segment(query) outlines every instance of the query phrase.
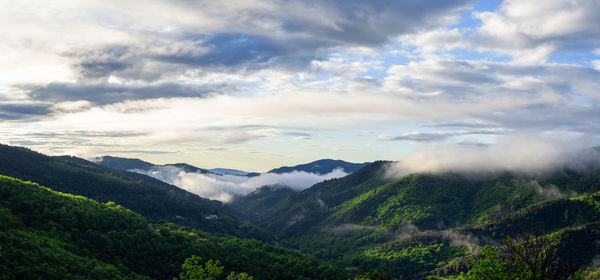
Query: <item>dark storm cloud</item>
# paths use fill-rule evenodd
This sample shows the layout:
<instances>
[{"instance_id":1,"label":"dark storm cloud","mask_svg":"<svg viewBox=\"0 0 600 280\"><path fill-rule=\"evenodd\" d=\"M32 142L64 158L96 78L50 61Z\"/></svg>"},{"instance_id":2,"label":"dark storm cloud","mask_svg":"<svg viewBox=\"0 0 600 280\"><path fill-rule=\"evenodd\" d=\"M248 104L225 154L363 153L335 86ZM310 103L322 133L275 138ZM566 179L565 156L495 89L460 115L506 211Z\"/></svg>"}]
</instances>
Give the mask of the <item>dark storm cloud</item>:
<instances>
[{"instance_id":1,"label":"dark storm cloud","mask_svg":"<svg viewBox=\"0 0 600 280\"><path fill-rule=\"evenodd\" d=\"M233 86L224 84L210 85L189 85L174 83L164 83L153 85L125 85L102 83L93 83L87 84L79 83L75 84L71 83L52 83L44 87L33 88L29 93L30 99L52 102L59 102L85 100L98 105L103 105L110 104L127 100L139 100L166 97L201 97L217 93L224 93L233 90Z\"/></svg>"}]
</instances>

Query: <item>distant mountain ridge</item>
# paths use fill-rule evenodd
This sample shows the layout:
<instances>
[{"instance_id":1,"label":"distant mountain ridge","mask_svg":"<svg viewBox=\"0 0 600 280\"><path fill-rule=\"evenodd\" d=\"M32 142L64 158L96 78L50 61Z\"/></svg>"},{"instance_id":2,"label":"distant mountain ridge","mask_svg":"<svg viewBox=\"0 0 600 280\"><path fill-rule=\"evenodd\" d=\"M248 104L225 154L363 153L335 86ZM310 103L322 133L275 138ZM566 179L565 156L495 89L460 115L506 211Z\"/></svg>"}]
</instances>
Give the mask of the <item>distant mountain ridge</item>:
<instances>
[{"instance_id":1,"label":"distant mountain ridge","mask_svg":"<svg viewBox=\"0 0 600 280\"><path fill-rule=\"evenodd\" d=\"M149 170L153 168L164 166L171 166L180 168L187 172L204 173L211 173L208 170L200 168L184 163L176 163L172 164L158 165L135 158L129 158L109 156L102 156L94 159L94 162L98 164L109 168L126 171L137 169L140 170Z\"/></svg>"},{"instance_id":2,"label":"distant mountain ridge","mask_svg":"<svg viewBox=\"0 0 600 280\"><path fill-rule=\"evenodd\" d=\"M285 166L268 171L268 173L287 173L295 171L302 171L310 173L327 174L338 168L342 168L345 173L352 173L365 166L369 164L369 162L361 163L355 163L347 162L342 160L324 159L319 160L315 161L309 163L292 166Z\"/></svg>"},{"instance_id":3,"label":"distant mountain ridge","mask_svg":"<svg viewBox=\"0 0 600 280\"><path fill-rule=\"evenodd\" d=\"M110 168L127 171L135 169L146 170L159 167L168 166L173 166L181 168L187 172L194 172L206 174L209 173L221 175L230 175L251 177L260 175L262 173L242 171L237 169L223 168L203 169L185 163L181 163L158 165L135 158L128 158L109 156L103 156L95 159L94 161L99 164ZM278 174L294 172L294 171L320 174L322 175L330 173L339 168L346 173L352 173L369 164L369 162L361 163L354 163L341 160L325 159L321 159L313 162L292 166L285 166L273 169L265 173L273 173Z\"/></svg>"},{"instance_id":4,"label":"distant mountain ridge","mask_svg":"<svg viewBox=\"0 0 600 280\"><path fill-rule=\"evenodd\" d=\"M94 158L94 162L103 166L115 169L122 170L140 169L145 170L149 169L155 165L149 162L144 161L136 158L127 158L108 156L104 156L100 157Z\"/></svg>"}]
</instances>

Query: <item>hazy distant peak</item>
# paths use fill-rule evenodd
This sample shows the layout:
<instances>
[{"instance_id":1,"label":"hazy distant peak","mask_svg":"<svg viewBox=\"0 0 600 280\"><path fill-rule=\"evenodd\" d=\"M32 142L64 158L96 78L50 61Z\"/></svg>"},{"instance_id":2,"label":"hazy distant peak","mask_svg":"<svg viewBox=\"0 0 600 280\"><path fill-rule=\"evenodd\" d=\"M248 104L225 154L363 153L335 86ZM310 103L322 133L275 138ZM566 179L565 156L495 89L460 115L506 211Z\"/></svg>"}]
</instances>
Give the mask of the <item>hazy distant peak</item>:
<instances>
[{"instance_id":1,"label":"hazy distant peak","mask_svg":"<svg viewBox=\"0 0 600 280\"><path fill-rule=\"evenodd\" d=\"M327 174L331 172L336 169L342 169L346 173L351 173L369 164L370 163L355 163L347 162L342 160L326 159L319 160L304 164L289 167L289 166L280 167L269 171L269 173L287 173L295 171L302 171L310 173Z\"/></svg>"},{"instance_id":2,"label":"hazy distant peak","mask_svg":"<svg viewBox=\"0 0 600 280\"><path fill-rule=\"evenodd\" d=\"M245 176L249 174L250 173L242 170L235 169L221 168L215 168L213 169L209 169L210 172L223 175L228 175Z\"/></svg>"}]
</instances>

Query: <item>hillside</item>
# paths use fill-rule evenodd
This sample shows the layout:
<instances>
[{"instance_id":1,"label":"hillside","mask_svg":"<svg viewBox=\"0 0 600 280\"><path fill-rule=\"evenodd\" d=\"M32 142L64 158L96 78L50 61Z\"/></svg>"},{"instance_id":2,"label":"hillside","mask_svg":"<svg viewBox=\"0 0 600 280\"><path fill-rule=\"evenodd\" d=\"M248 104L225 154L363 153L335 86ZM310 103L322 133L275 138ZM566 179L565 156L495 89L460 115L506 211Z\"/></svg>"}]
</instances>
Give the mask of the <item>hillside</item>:
<instances>
[{"instance_id":1,"label":"hillside","mask_svg":"<svg viewBox=\"0 0 600 280\"><path fill-rule=\"evenodd\" d=\"M79 158L66 156L58 157L51 157L23 148L0 145L0 174L39 183L58 191L88 197L100 202L113 201L147 217L154 221L164 220L194 227L207 232L257 238L270 241L269 235L252 226L241 222L223 213L223 206L220 202L208 200L171 185L144 175L107 168Z\"/></svg>"},{"instance_id":2,"label":"hillside","mask_svg":"<svg viewBox=\"0 0 600 280\"><path fill-rule=\"evenodd\" d=\"M599 220L598 211L589 201L600 188L600 170L594 169L584 171L558 170L538 176L501 172L476 176L456 173L428 174L413 174L397 179L386 177L387 162L375 162L345 177L326 181L315 185L301 192L293 194L265 209L255 211L256 207L240 208L256 223L270 230L279 237L280 241L290 246L356 272L377 271L403 279L420 278L462 258L470 258L482 245L493 245L501 241L503 237L524 234L546 234L574 229ZM249 197L243 204L252 205L259 203L261 197L257 195L254 204ZM576 262L581 265L592 260L586 258ZM462 272L470 267L464 264ZM525 229L536 229L535 233Z\"/></svg>"},{"instance_id":3,"label":"hillside","mask_svg":"<svg viewBox=\"0 0 600 280\"><path fill-rule=\"evenodd\" d=\"M239 200L234 200L231 204L234 208L238 209L249 219L259 225L274 232L280 236L293 235L298 235L306 232L311 226L315 225L324 218L329 209L343 202L364 192L380 185L386 181L382 173L385 162L377 162L368 165L351 174L341 178L329 180L319 183L301 192L292 194L277 202L264 211L254 212L252 208L245 209L237 204ZM249 199L243 200L243 204L253 204Z\"/></svg>"},{"instance_id":4,"label":"hillside","mask_svg":"<svg viewBox=\"0 0 600 280\"><path fill-rule=\"evenodd\" d=\"M477 221L517 210L541 201L583 193L592 193L600 189L600 171L588 172L576 172L572 170L562 170L540 178L530 177L503 172L494 175L478 176L469 176L456 173L430 174L413 174L397 179L393 179L385 176L386 162L375 162L345 177L325 181L301 192L292 195L276 204L269 210L261 214L256 214L254 220L265 227L281 234L299 232L294 228L303 228L304 232L318 223L327 227L347 223L384 227L389 230L398 230L407 224L413 224L423 229L444 229Z\"/></svg>"},{"instance_id":5,"label":"hillside","mask_svg":"<svg viewBox=\"0 0 600 280\"><path fill-rule=\"evenodd\" d=\"M220 261L227 271L247 272L259 279L341 279L348 277L345 272L313 258L288 250L271 246L259 241L226 237L215 237L199 231L190 230L174 224L149 224L145 218L113 202L100 203L84 197L60 193L35 184L0 175L0 264L0 279L171 279L181 271L181 264L194 254L204 261L212 260Z\"/></svg>"},{"instance_id":6,"label":"hillside","mask_svg":"<svg viewBox=\"0 0 600 280\"><path fill-rule=\"evenodd\" d=\"M532 175L503 172L481 174L447 173L421 173L395 178L389 177L390 162L379 161L369 164L342 178L326 180L298 193L278 185L264 186L245 196L240 196L227 205L204 199L172 186L146 176L108 168L74 157L49 157L21 148L1 146L0 172L31 181L38 181L58 190L91 197L100 203L81 197L74 197L97 206L92 211L105 211L103 207L119 210L128 228L126 236L135 236L140 231L149 233L152 241L142 241L143 247L131 240L109 241L120 235L108 234L124 224L116 222L107 225L100 222L87 223L77 234L66 229L88 218L72 206L56 206L59 210L43 210L46 204L61 203L63 197L75 198L39 187L34 187L56 195L28 205L18 201L43 197L34 190L33 195L12 192L30 184L7 178L7 185L0 194L6 198L1 215L5 225L2 244L20 243L30 247L14 246L6 247L21 253L2 253L16 269L27 267L21 260L33 260L49 265L61 258L69 259L65 265L73 266L76 273L90 277L90 271L113 271L111 275L143 279L147 277L164 279L164 275L176 275L182 262L193 254L201 256L203 260L219 259L228 270L249 273L264 279L275 279L264 275L266 269L274 270L280 279L322 278L339 279L371 272L376 272L399 279L424 279L428 277L452 278L473 268L482 257L483 245L500 246L506 236L526 237L531 235L552 240L557 256L572 265L562 270L568 276L579 268L587 268L600 253L597 243L600 238L600 170L595 166L587 166L585 171L558 169L542 174ZM173 260L149 258L147 262L132 262L130 253L138 249L151 256L165 254ZM223 236L227 234L262 239L289 249L276 248L259 241L244 240ZM162 262L169 263L169 268L145 268ZM155 251L144 248L149 243L164 251ZM125 244L126 251L112 247L120 242ZM187 239L192 237L203 241L201 246ZM61 263L53 273L65 273ZM252 223L242 222L223 213L242 218ZM139 212L143 217L122 207L118 203ZM24 251L36 251L36 257L28 256ZM310 272L301 269L303 263L312 268ZM282 263L273 269L267 263ZM308 258L288 249L313 256ZM316 277L315 270L328 276ZM115 259L108 257L114 253L122 257ZM196 229L184 228L177 224L192 226ZM206 232L215 233L223 237L215 237ZM16 227L22 232L11 232ZM297 268L288 268L295 262Z\"/></svg>"},{"instance_id":7,"label":"hillside","mask_svg":"<svg viewBox=\"0 0 600 280\"><path fill-rule=\"evenodd\" d=\"M257 216L261 216L266 212L271 210L276 204L288 197L296 193L295 191L285 186L277 185L265 185L246 195L235 197L232 203L227 204L234 212L243 217L248 219L252 219Z\"/></svg>"},{"instance_id":8,"label":"hillside","mask_svg":"<svg viewBox=\"0 0 600 280\"><path fill-rule=\"evenodd\" d=\"M94 162L100 165L108 167L114 169L122 170L141 169L145 170L150 168L154 166L154 164L134 158L127 158L108 156L103 156L94 159Z\"/></svg>"}]
</instances>

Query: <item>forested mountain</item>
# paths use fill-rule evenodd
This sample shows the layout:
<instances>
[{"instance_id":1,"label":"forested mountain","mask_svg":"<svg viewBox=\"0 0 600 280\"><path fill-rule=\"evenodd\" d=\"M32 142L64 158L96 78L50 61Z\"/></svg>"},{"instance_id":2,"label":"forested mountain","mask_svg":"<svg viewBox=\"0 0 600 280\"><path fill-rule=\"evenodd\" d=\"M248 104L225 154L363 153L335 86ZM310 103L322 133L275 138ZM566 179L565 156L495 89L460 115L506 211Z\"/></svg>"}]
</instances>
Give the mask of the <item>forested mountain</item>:
<instances>
[{"instance_id":1,"label":"forested mountain","mask_svg":"<svg viewBox=\"0 0 600 280\"><path fill-rule=\"evenodd\" d=\"M67 156L51 157L23 148L0 145L0 174L38 183L58 191L88 197L100 202L113 201L147 217L153 221L164 220L194 227L208 232L253 237L265 240L270 240L269 234L254 227L223 214L223 206L221 202L209 200L158 180L144 175L107 168L79 158Z\"/></svg>"},{"instance_id":2,"label":"forested mountain","mask_svg":"<svg viewBox=\"0 0 600 280\"><path fill-rule=\"evenodd\" d=\"M272 211L273 207L286 198L297 192L285 186L279 185L265 185L246 195L237 197L230 203L226 205L232 208L239 215L247 219L258 221L257 217L264 215L265 212Z\"/></svg>"},{"instance_id":3,"label":"forested mountain","mask_svg":"<svg viewBox=\"0 0 600 280\"><path fill-rule=\"evenodd\" d=\"M375 162L347 176L341 178L329 180L319 183L301 192L290 195L279 201L264 211L257 212L253 212L251 208L240 211L247 217L254 222L281 235L291 234L291 235L304 233L307 229L307 225L315 224L324 218L330 207L333 207L364 192L380 185L389 180L381 174L385 162ZM237 203L249 204L253 203L249 200L253 197L248 197L245 199L236 199L230 204L234 207L241 210L244 209ZM256 199L263 199L259 195Z\"/></svg>"},{"instance_id":4,"label":"forested mountain","mask_svg":"<svg viewBox=\"0 0 600 280\"><path fill-rule=\"evenodd\" d=\"M95 162L101 165L111 168L125 171L134 169L147 170L160 167L169 166L173 166L181 168L187 172L210 173L225 175L248 176L250 177L260 175L260 173L242 171L242 170L222 168L216 168L208 170L196 167L188 164L182 163L160 165L156 165L139 159L108 156L105 156L96 158ZM340 168L346 173L352 173L369 163L352 163L340 160L323 159L312 162L291 167L285 166L270 170L268 173L288 173L294 171L302 171L310 173L326 174L331 172L336 169Z\"/></svg>"},{"instance_id":5,"label":"forested mountain","mask_svg":"<svg viewBox=\"0 0 600 280\"><path fill-rule=\"evenodd\" d=\"M180 189L143 175L108 168L74 157L50 157L22 148L0 146L0 174L40 183L54 189L96 199L99 203L85 198L62 194L15 179L2 177L0 191L2 224L0 257L10 273L27 273L44 278L62 274L88 278L169 278L177 275L183 262L192 255L200 256L203 262L218 259L227 271L246 272L258 279L345 279L370 272L369 279L487 279L475 277L492 265L506 275L527 266L509 258L511 252L542 252L552 264L554 279L583 279L585 273L576 270L597 270L593 265L600 251L600 167L590 163L583 169L557 169L534 175L522 173L500 172L482 174L449 172L411 174L398 178L390 176L391 162L376 161L342 178L326 180L298 193L280 185L264 186L226 205L198 197ZM314 258L256 241L228 237L223 234L257 238L310 255ZM252 223L243 222L225 215L224 211ZM117 203L140 213L143 217L117 205ZM28 269L31 262L42 264ZM216 238L205 231L222 236Z\"/></svg>"},{"instance_id":6,"label":"forested mountain","mask_svg":"<svg viewBox=\"0 0 600 280\"><path fill-rule=\"evenodd\" d=\"M253 207L265 197L257 196L254 205L250 195L240 204L247 205L246 211L232 202L253 221L275 233L285 244L356 272L378 271L400 279L424 278L428 275L467 272L482 245L499 245L505 237L531 234L540 236L548 235L558 240L559 252L565 258L574 258L575 248L585 250L573 262L579 269L588 266L599 251L591 240L600 240L597 230L600 219L596 200L600 195L600 169L589 169L582 171L563 169L536 176L503 172L481 175L455 173L425 174L412 174L395 180L387 175L388 162L375 162L345 177L326 181L301 192L289 195L266 209ZM564 235L578 235L582 231L592 234L584 239L570 239Z\"/></svg>"},{"instance_id":7,"label":"forested mountain","mask_svg":"<svg viewBox=\"0 0 600 280\"><path fill-rule=\"evenodd\" d=\"M218 261L228 271L245 272L259 279L343 279L348 277L347 272L312 258L287 249L277 248L258 241L231 237L215 237L196 230L191 230L175 224L151 224L143 217L113 202L99 203L84 197L60 193L35 184L0 175L0 264L0 279L171 279L178 275L186 258L195 256L204 261Z\"/></svg>"},{"instance_id":8,"label":"forested mountain","mask_svg":"<svg viewBox=\"0 0 600 280\"><path fill-rule=\"evenodd\" d=\"M95 159L95 163L109 168L126 171L137 169L142 170L149 170L153 168L168 166L178 167L187 172L204 173L209 173L210 171L200 168L184 163L167 164L163 165L157 165L135 158L127 158L108 156L103 156Z\"/></svg>"},{"instance_id":9,"label":"forested mountain","mask_svg":"<svg viewBox=\"0 0 600 280\"><path fill-rule=\"evenodd\" d=\"M269 173L286 173L294 171L302 171L310 173L314 173L325 174L329 173L338 168L340 168L347 173L351 173L355 171L368 164L369 163L352 163L340 160L327 159L323 159L312 162L289 167L287 166L282 167L270 170Z\"/></svg>"},{"instance_id":10,"label":"forested mountain","mask_svg":"<svg viewBox=\"0 0 600 280\"><path fill-rule=\"evenodd\" d=\"M140 169L145 170L149 169L154 166L154 164L135 158L127 158L108 156L104 156L93 159L95 163L114 169L123 170Z\"/></svg>"}]
</instances>

